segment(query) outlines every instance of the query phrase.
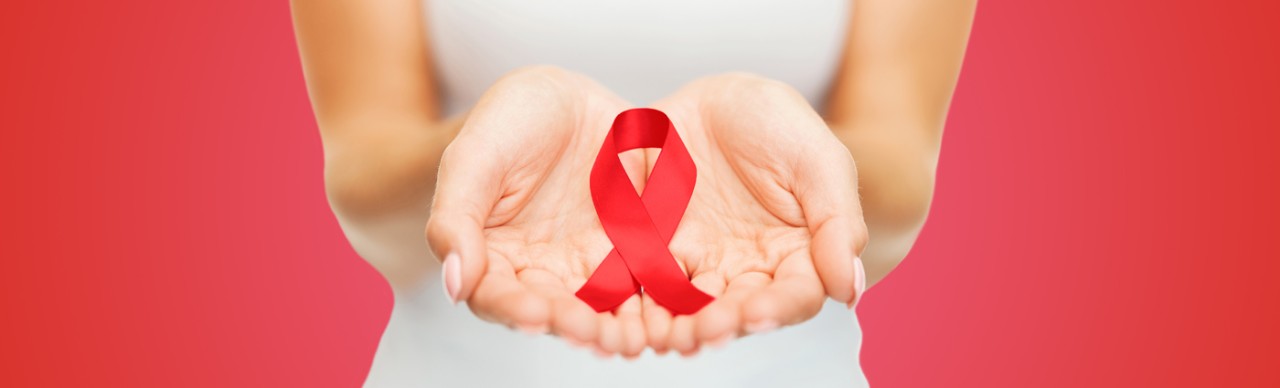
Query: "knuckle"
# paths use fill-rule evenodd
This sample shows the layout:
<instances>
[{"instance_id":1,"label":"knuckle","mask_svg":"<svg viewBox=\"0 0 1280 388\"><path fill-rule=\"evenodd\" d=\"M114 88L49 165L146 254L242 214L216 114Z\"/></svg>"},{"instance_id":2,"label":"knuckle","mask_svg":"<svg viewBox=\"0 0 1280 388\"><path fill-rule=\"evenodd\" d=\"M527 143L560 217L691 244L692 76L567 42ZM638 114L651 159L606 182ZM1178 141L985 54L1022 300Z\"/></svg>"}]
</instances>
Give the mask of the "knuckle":
<instances>
[{"instance_id":1,"label":"knuckle","mask_svg":"<svg viewBox=\"0 0 1280 388\"><path fill-rule=\"evenodd\" d=\"M559 67L550 65L534 65L519 68L508 73L499 79L495 84L495 89L533 87L554 87L566 82L573 78L572 73Z\"/></svg>"},{"instance_id":2,"label":"knuckle","mask_svg":"<svg viewBox=\"0 0 1280 388\"><path fill-rule=\"evenodd\" d=\"M718 76L718 81L724 87L723 92L748 97L784 102L793 102L798 99L803 101L803 96L794 88L787 83L748 72L731 72Z\"/></svg>"},{"instance_id":3,"label":"knuckle","mask_svg":"<svg viewBox=\"0 0 1280 388\"><path fill-rule=\"evenodd\" d=\"M749 84L767 83L770 79L756 73L745 71L732 71L713 76L712 79L726 84Z\"/></svg>"},{"instance_id":4,"label":"knuckle","mask_svg":"<svg viewBox=\"0 0 1280 388\"><path fill-rule=\"evenodd\" d=\"M433 241L438 237L443 237L444 230L444 226L437 215L438 214L432 214L428 219L424 231L425 235L428 239L428 246L434 249L439 241Z\"/></svg>"},{"instance_id":5,"label":"knuckle","mask_svg":"<svg viewBox=\"0 0 1280 388\"><path fill-rule=\"evenodd\" d=\"M858 225L854 232L854 242L856 247L860 249L865 249L866 245L868 245L870 238L869 231L865 223L865 221L862 217L858 217L856 225Z\"/></svg>"},{"instance_id":6,"label":"knuckle","mask_svg":"<svg viewBox=\"0 0 1280 388\"><path fill-rule=\"evenodd\" d=\"M492 115L505 116L501 114L527 110L537 106L539 110L546 111L566 108L569 101L575 100L584 83L580 76L558 67L547 65L536 65L517 69L506 74L500 78L489 88L475 105L468 118L468 124L477 124L493 118Z\"/></svg>"},{"instance_id":7,"label":"knuckle","mask_svg":"<svg viewBox=\"0 0 1280 388\"><path fill-rule=\"evenodd\" d=\"M475 152L468 152L468 148L469 137L460 135L454 139L441 151L440 160L440 167L442 171L456 163L462 163L458 160Z\"/></svg>"}]
</instances>

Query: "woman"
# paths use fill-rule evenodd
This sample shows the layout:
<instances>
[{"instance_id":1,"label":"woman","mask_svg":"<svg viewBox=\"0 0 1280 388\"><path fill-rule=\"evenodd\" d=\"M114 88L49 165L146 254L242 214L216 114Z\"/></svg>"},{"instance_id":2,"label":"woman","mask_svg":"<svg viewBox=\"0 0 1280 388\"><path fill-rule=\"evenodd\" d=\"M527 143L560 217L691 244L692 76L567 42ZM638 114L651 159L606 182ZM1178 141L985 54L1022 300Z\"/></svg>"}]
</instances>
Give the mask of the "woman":
<instances>
[{"instance_id":1,"label":"woman","mask_svg":"<svg viewBox=\"0 0 1280 388\"><path fill-rule=\"evenodd\" d=\"M905 257L928 213L943 124L958 74L973 13L973 0L887 0L792 2L739 1L618 3L595 1L319 1L294 0L293 11L304 68L325 151L327 191L335 214L356 251L390 280L397 302L366 386L866 386L857 361L860 336L852 310L865 288L883 278ZM717 299L696 314L674 316L641 292L611 312L597 313L573 296L612 247L593 211L587 184L591 165L613 118L635 104L657 108L669 116L698 166L697 186L669 248L696 287ZM659 150L636 150L620 155L633 184L642 190ZM474 315L450 307L464 301ZM686 357L661 356L673 350Z\"/></svg>"}]
</instances>

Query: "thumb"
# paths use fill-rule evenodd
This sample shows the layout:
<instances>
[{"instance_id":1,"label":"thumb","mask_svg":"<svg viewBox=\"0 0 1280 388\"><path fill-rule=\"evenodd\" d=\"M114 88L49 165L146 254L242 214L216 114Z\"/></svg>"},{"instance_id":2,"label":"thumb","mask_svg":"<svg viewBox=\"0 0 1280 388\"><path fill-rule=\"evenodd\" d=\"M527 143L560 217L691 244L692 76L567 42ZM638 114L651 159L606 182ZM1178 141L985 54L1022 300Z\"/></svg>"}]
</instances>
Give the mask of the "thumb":
<instances>
[{"instance_id":1,"label":"thumb","mask_svg":"<svg viewBox=\"0 0 1280 388\"><path fill-rule=\"evenodd\" d=\"M497 163L491 158L478 157L480 153L458 150L459 142L455 141L444 152L437 178L436 191L426 230L427 243L436 257L443 260L442 273L446 295L455 303L467 300L487 269L487 247L484 234L486 220L499 197L502 172Z\"/></svg>"},{"instance_id":2,"label":"thumb","mask_svg":"<svg viewBox=\"0 0 1280 388\"><path fill-rule=\"evenodd\" d=\"M857 174L854 162L847 148L834 138L820 148L826 150L809 154L799 160L794 168L795 173L791 189L802 210L812 238L810 248L815 267L828 295L851 306L855 303L865 289L866 283L860 257L865 249L869 239L860 204L857 187Z\"/></svg>"}]
</instances>

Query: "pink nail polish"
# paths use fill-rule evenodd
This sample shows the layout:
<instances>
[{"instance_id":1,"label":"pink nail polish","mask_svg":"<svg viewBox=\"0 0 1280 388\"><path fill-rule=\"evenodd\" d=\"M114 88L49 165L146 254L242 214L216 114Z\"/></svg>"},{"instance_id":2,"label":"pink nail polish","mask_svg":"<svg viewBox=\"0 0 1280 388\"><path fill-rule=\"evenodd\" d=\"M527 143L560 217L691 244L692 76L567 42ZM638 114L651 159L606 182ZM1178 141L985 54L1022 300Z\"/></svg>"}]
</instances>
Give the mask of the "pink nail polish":
<instances>
[{"instance_id":1,"label":"pink nail polish","mask_svg":"<svg viewBox=\"0 0 1280 388\"><path fill-rule=\"evenodd\" d=\"M866 284L865 269L862 260L856 256L854 260L855 274L854 284L855 294L853 300L849 303L848 307L852 309L856 307L859 301L863 295L866 289Z\"/></svg>"},{"instance_id":2,"label":"pink nail polish","mask_svg":"<svg viewBox=\"0 0 1280 388\"><path fill-rule=\"evenodd\" d=\"M460 258L457 253L450 253L446 255L441 271L443 280L442 281L446 295L452 304L457 304L461 285L461 267Z\"/></svg>"}]
</instances>

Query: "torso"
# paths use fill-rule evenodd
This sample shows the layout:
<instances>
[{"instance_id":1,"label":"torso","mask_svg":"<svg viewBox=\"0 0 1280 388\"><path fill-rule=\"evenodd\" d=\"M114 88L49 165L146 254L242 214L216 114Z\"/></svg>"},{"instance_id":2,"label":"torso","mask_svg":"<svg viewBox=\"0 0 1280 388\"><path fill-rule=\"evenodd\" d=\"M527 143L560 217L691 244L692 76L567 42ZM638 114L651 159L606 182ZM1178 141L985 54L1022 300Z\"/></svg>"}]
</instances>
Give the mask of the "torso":
<instances>
[{"instance_id":1,"label":"torso","mask_svg":"<svg viewBox=\"0 0 1280 388\"><path fill-rule=\"evenodd\" d=\"M815 104L822 101L839 65L850 5L842 0L795 1L739 0L689 1L670 0L630 1L568 0L540 1L501 0L489 1L432 0L426 3L429 34L447 112L455 113L467 109L497 78L518 67L541 64L556 65L591 77L640 107L664 96L697 77L732 71L748 71L790 84Z\"/></svg>"},{"instance_id":2,"label":"torso","mask_svg":"<svg viewBox=\"0 0 1280 388\"><path fill-rule=\"evenodd\" d=\"M542 1L500 0L485 1L435 0L427 2L427 23L447 113L463 112L500 76L516 68L536 64L553 64L591 77L638 106L649 103L702 76L732 71L748 71L791 84L818 107L837 69L850 7L842 0L791 2L729 0L620 2L581 0ZM438 275L430 277L414 291L401 290L366 385L373 387L425 386L440 387L601 387L774 387L781 386L832 387L866 386L857 358L862 337L854 314L839 303L829 302L818 316L803 324L737 340L721 350L706 350L692 359L646 352L638 361L598 360L590 351L573 348L553 337L531 337L477 319L464 306L452 307L443 297Z\"/></svg>"}]
</instances>

